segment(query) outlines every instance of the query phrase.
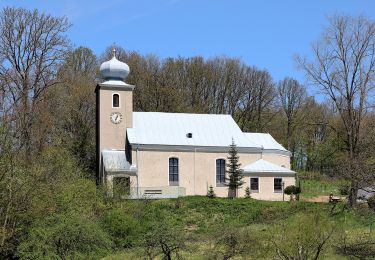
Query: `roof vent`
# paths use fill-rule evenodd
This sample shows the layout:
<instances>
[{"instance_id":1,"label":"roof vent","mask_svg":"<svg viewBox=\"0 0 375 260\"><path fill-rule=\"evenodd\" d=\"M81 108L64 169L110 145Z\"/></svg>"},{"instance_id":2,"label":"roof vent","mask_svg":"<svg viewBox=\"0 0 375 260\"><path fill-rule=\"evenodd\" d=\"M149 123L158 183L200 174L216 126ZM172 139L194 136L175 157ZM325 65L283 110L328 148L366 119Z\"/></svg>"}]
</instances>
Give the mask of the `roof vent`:
<instances>
[{"instance_id":1,"label":"roof vent","mask_svg":"<svg viewBox=\"0 0 375 260\"><path fill-rule=\"evenodd\" d=\"M187 133L186 136L188 138L192 138L193 134L191 133Z\"/></svg>"}]
</instances>

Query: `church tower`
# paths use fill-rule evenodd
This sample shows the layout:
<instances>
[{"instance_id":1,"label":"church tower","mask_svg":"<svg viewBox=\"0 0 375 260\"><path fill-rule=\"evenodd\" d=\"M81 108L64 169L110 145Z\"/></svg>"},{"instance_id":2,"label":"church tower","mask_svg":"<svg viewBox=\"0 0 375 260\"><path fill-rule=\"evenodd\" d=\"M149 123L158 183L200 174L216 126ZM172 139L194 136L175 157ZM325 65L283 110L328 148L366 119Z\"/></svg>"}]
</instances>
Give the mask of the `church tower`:
<instances>
[{"instance_id":1,"label":"church tower","mask_svg":"<svg viewBox=\"0 0 375 260\"><path fill-rule=\"evenodd\" d=\"M103 157L103 151L109 151L113 150L122 151L125 153L126 145L126 129L132 127L133 99L133 92L134 86L124 82L130 71L129 66L116 58L116 50L113 48L113 55L112 59L101 64L100 68L100 72L103 82L98 84L96 88L96 131L97 172L97 178L99 182L103 181L104 174Z\"/></svg>"}]
</instances>

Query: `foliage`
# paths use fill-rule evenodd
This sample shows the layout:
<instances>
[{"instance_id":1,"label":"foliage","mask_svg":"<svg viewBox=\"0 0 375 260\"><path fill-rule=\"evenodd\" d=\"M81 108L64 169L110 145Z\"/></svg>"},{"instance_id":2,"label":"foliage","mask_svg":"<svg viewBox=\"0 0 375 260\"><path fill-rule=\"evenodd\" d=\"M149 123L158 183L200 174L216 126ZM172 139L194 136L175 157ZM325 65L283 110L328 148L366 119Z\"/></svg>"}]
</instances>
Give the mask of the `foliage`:
<instances>
[{"instance_id":1,"label":"foliage","mask_svg":"<svg viewBox=\"0 0 375 260\"><path fill-rule=\"evenodd\" d=\"M235 228L231 227L224 227L220 231L215 237L216 237L215 245L211 252L212 256L216 259L230 259L240 257L247 258L250 254L255 257L257 249L259 248L259 244L255 238L252 235L249 230L239 230Z\"/></svg>"},{"instance_id":2,"label":"foliage","mask_svg":"<svg viewBox=\"0 0 375 260\"><path fill-rule=\"evenodd\" d=\"M273 244L275 252L278 258L287 260L290 259L318 259L326 250L335 231L333 223L328 220L326 216L317 214L311 216L307 215L297 216L291 222L277 226L272 229L271 242Z\"/></svg>"},{"instance_id":3,"label":"foliage","mask_svg":"<svg viewBox=\"0 0 375 260\"><path fill-rule=\"evenodd\" d=\"M243 178L243 171L240 167L242 166L239 162L239 158L237 149L236 145L232 139L232 143L230 146L228 160L226 172L228 176L226 179L228 180L228 183L226 183L229 189L228 195L232 198L233 197L237 197L238 193L237 195L238 188L242 187L244 183Z\"/></svg>"},{"instance_id":4,"label":"foliage","mask_svg":"<svg viewBox=\"0 0 375 260\"><path fill-rule=\"evenodd\" d=\"M180 258L180 251L186 248L184 230L179 226L173 223L173 219L169 217L158 215L158 219L153 219L147 227L147 230L144 234L142 240L141 245L144 250L144 256L149 259L153 259L156 257L161 255L163 259L171 260L173 256L178 259Z\"/></svg>"},{"instance_id":5,"label":"foliage","mask_svg":"<svg viewBox=\"0 0 375 260\"><path fill-rule=\"evenodd\" d=\"M370 232L361 232L361 234L349 235L345 232L343 232L340 238L335 247L338 253L344 256L353 258L364 259L371 259L375 257L375 237L371 229Z\"/></svg>"},{"instance_id":6,"label":"foliage","mask_svg":"<svg viewBox=\"0 0 375 260\"><path fill-rule=\"evenodd\" d=\"M370 208L375 211L375 195L373 195L369 198L368 198L367 202L369 207Z\"/></svg>"},{"instance_id":7,"label":"foliage","mask_svg":"<svg viewBox=\"0 0 375 260\"><path fill-rule=\"evenodd\" d=\"M251 197L250 188L248 187L246 187L245 192L245 198L250 198Z\"/></svg>"},{"instance_id":8,"label":"foliage","mask_svg":"<svg viewBox=\"0 0 375 260\"><path fill-rule=\"evenodd\" d=\"M55 214L35 224L30 230L28 234L17 248L17 255L22 258L29 259L49 259L53 258L72 259L80 259L95 258L106 255L111 248L112 243L109 237L100 227L95 221L83 218L82 216L66 214Z\"/></svg>"},{"instance_id":9,"label":"foliage","mask_svg":"<svg viewBox=\"0 0 375 260\"><path fill-rule=\"evenodd\" d=\"M216 194L215 193L212 185L211 184L207 193L207 197L210 198L215 198L216 196Z\"/></svg>"},{"instance_id":10,"label":"foliage","mask_svg":"<svg viewBox=\"0 0 375 260\"><path fill-rule=\"evenodd\" d=\"M284 190L284 193L288 195L297 195L301 193L301 191L300 187L293 185L289 185L291 186L287 186Z\"/></svg>"},{"instance_id":11,"label":"foliage","mask_svg":"<svg viewBox=\"0 0 375 260\"><path fill-rule=\"evenodd\" d=\"M104 229L110 234L117 248L120 249L128 248L134 246L138 242L140 229L139 224L133 217L125 212L125 210L119 208L115 208L105 213L102 220Z\"/></svg>"},{"instance_id":12,"label":"foliage","mask_svg":"<svg viewBox=\"0 0 375 260\"><path fill-rule=\"evenodd\" d=\"M341 195L345 196L349 194L349 192L350 186L346 185L342 185L339 187L339 191L340 195Z\"/></svg>"}]
</instances>

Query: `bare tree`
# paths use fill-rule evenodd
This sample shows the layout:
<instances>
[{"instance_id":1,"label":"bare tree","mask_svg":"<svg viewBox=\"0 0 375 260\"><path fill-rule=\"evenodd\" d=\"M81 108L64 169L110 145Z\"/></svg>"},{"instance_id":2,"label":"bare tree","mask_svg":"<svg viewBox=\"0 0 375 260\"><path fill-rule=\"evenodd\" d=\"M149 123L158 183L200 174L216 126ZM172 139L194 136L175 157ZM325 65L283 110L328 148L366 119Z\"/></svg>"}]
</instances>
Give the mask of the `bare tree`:
<instances>
[{"instance_id":1,"label":"bare tree","mask_svg":"<svg viewBox=\"0 0 375 260\"><path fill-rule=\"evenodd\" d=\"M304 102L306 98L306 91L304 86L300 84L297 80L287 77L280 81L277 88L280 105L283 112L286 118L286 125L287 123L286 132L286 139L287 149L294 154L294 146L292 142L293 133L296 126L297 117Z\"/></svg>"},{"instance_id":2,"label":"bare tree","mask_svg":"<svg viewBox=\"0 0 375 260\"><path fill-rule=\"evenodd\" d=\"M346 144L348 166L347 164L345 175L349 177L351 181L351 186L349 196L349 201L350 205L354 205L357 199L357 192L360 187L360 183L354 163L358 154L359 145L359 141L361 137L362 124L362 120L366 112L369 99L374 88L375 50L375 23L363 17L335 16L330 19L330 25L323 34L321 39L313 45L313 51L314 59L311 61L299 58L298 61L302 68L306 73L312 83L319 85L324 93L329 96L334 103L340 116L345 129L345 135L344 140Z\"/></svg>"},{"instance_id":3,"label":"bare tree","mask_svg":"<svg viewBox=\"0 0 375 260\"><path fill-rule=\"evenodd\" d=\"M7 94L7 99L8 109L12 109L14 117L13 118L19 134L19 145L24 148L26 159L30 159L30 151L32 147L32 130L35 120L37 104L43 99L43 94L46 89L56 84L55 78L58 66L64 58L69 45L67 38L64 34L68 29L70 25L65 17L55 17L41 13L36 10L32 11L20 8L10 8L6 7L0 13L0 80L4 85L4 90Z\"/></svg>"}]
</instances>

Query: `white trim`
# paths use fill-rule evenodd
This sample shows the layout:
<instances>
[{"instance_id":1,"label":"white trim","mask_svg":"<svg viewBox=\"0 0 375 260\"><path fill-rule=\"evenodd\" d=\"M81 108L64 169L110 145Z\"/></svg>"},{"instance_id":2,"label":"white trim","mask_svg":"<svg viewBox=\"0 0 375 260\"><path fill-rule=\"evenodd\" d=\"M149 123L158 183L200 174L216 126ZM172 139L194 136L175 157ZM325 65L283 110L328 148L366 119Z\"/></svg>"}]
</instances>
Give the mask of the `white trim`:
<instances>
[{"instance_id":1,"label":"white trim","mask_svg":"<svg viewBox=\"0 0 375 260\"><path fill-rule=\"evenodd\" d=\"M172 186L170 185L169 174L170 174L169 171L169 159L174 158L178 159L178 186L175 187L179 187L180 185L180 160L179 156L172 155L168 157L167 166L168 166L167 170L168 176L167 174L168 185L166 186L170 187L174 187L176 186Z\"/></svg>"},{"instance_id":2,"label":"white trim","mask_svg":"<svg viewBox=\"0 0 375 260\"><path fill-rule=\"evenodd\" d=\"M249 179L249 184L250 194L252 193L251 184L251 178L257 178L258 180L258 192L254 192L255 194L259 194L260 192L260 177L258 176L250 176Z\"/></svg>"},{"instance_id":3,"label":"white trim","mask_svg":"<svg viewBox=\"0 0 375 260\"><path fill-rule=\"evenodd\" d=\"M283 192L283 186L282 184L284 181L283 177L274 177L273 180L273 184L272 182L273 188L273 193L277 193L282 194ZM281 179L281 183L282 187L281 186L281 191L275 191L275 185L274 187L275 179Z\"/></svg>"},{"instance_id":4,"label":"white trim","mask_svg":"<svg viewBox=\"0 0 375 260\"><path fill-rule=\"evenodd\" d=\"M111 96L112 98L111 102L112 106L112 108L117 109L121 108L121 98L119 97L121 97L120 93L116 92L113 92ZM113 101L113 96L117 94L119 98L119 106L118 107L114 107L113 105L114 101L113 103L114 99Z\"/></svg>"},{"instance_id":5,"label":"white trim","mask_svg":"<svg viewBox=\"0 0 375 260\"><path fill-rule=\"evenodd\" d=\"M221 157L216 157L214 161L214 180L215 188L220 188L225 187L227 186L217 186L218 182L217 184L217 172L216 161L220 159L223 159L225 162L225 170L224 174L225 178L227 177L226 174L226 168L227 158Z\"/></svg>"}]
</instances>

